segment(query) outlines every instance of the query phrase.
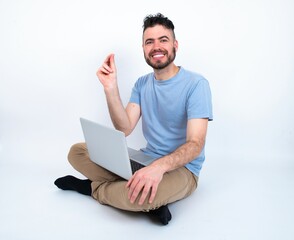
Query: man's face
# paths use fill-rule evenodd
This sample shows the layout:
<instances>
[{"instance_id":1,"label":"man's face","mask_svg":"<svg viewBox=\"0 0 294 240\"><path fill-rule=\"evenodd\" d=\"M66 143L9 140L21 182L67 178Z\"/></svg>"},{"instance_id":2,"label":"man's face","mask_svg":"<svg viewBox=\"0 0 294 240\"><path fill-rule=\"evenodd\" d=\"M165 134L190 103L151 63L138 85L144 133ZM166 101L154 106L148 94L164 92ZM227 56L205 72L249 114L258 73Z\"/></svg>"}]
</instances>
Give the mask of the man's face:
<instances>
[{"instance_id":1,"label":"man's face","mask_svg":"<svg viewBox=\"0 0 294 240\"><path fill-rule=\"evenodd\" d=\"M142 45L145 59L148 65L155 69L162 69L169 65L172 61L173 62L176 56L176 52L178 47L178 42L174 39L172 31L160 25L156 25L156 26L146 29L143 35L143 41Z\"/></svg>"}]
</instances>

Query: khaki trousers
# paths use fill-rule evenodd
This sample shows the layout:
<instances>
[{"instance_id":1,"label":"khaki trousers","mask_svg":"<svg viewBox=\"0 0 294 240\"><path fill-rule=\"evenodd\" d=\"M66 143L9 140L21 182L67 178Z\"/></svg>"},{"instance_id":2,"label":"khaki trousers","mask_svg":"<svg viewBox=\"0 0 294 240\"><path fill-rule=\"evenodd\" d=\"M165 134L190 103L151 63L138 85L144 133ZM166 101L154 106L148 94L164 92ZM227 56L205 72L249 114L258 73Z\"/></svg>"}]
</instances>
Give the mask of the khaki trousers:
<instances>
[{"instance_id":1,"label":"khaki trousers","mask_svg":"<svg viewBox=\"0 0 294 240\"><path fill-rule=\"evenodd\" d=\"M128 190L126 186L127 181L113 173L101 167L90 160L87 148L85 143L77 143L72 146L68 155L68 159L71 165L79 172L92 181L91 185L92 191L92 197L98 201L99 203L112 206L116 208L135 212L140 211L148 212L150 210L156 209L162 206L182 199L188 196L196 189L198 178L187 169L183 167L164 174L162 181L160 182L156 196L152 204L149 204L147 200L145 200L144 204L139 206L137 202L131 204L128 198Z\"/></svg>"}]
</instances>

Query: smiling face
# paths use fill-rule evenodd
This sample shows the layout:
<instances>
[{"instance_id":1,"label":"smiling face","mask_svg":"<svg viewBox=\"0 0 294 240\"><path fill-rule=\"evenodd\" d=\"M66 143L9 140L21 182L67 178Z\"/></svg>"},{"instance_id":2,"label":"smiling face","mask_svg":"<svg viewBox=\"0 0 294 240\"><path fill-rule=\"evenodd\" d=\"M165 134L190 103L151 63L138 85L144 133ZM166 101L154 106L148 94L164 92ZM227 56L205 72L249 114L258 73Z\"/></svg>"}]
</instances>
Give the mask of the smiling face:
<instances>
[{"instance_id":1,"label":"smiling face","mask_svg":"<svg viewBox=\"0 0 294 240\"><path fill-rule=\"evenodd\" d=\"M178 43L173 34L172 30L166 28L161 25L154 25L156 26L147 28L143 34L143 41L142 45L145 59L148 65L155 69L159 70L164 68L170 65L174 60L176 56L176 52L178 48Z\"/></svg>"}]
</instances>

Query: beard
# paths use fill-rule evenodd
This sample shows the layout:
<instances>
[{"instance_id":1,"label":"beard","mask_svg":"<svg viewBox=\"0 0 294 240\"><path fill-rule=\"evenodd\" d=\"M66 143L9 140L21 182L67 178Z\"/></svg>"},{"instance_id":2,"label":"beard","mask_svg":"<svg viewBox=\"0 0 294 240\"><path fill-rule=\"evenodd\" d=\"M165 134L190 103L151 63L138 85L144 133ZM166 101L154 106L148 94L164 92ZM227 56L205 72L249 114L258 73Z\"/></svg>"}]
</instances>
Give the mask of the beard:
<instances>
[{"instance_id":1,"label":"beard","mask_svg":"<svg viewBox=\"0 0 294 240\"><path fill-rule=\"evenodd\" d=\"M150 58L147 57L145 53L144 54L145 59L146 63L154 69L160 70L165 68L166 67L171 63L173 62L176 56L176 50L174 47L171 55L168 55L168 59L165 62L157 61L154 63L151 62Z\"/></svg>"}]
</instances>

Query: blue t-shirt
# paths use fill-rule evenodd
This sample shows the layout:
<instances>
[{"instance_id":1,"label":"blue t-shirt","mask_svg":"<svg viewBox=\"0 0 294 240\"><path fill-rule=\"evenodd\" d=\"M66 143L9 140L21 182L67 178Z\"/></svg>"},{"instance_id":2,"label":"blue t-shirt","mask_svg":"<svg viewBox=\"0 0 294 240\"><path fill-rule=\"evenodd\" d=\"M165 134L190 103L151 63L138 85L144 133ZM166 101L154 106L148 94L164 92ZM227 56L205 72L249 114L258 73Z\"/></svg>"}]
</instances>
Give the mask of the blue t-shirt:
<instances>
[{"instance_id":1,"label":"blue t-shirt","mask_svg":"<svg viewBox=\"0 0 294 240\"><path fill-rule=\"evenodd\" d=\"M155 79L153 72L140 77L136 82L132 90L130 102L140 105L142 117L142 126L143 134L147 142L147 147L140 149L147 154L157 158L167 155L175 150L186 142L186 136L187 122L189 119L202 118L213 119L212 112L212 106L210 86L207 80L202 76L196 73L186 70L182 66L178 73L173 77L167 80L161 81ZM205 159L204 148L198 157L185 166L198 177L203 163Z\"/></svg>"}]
</instances>

